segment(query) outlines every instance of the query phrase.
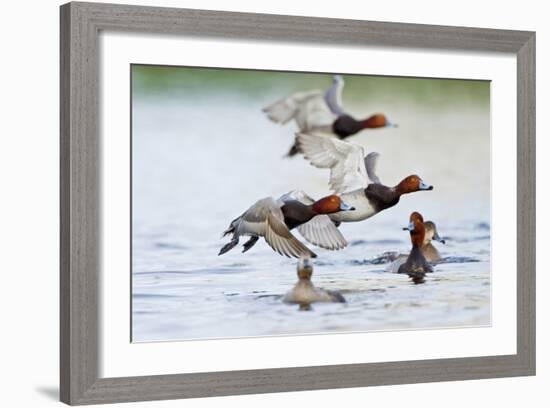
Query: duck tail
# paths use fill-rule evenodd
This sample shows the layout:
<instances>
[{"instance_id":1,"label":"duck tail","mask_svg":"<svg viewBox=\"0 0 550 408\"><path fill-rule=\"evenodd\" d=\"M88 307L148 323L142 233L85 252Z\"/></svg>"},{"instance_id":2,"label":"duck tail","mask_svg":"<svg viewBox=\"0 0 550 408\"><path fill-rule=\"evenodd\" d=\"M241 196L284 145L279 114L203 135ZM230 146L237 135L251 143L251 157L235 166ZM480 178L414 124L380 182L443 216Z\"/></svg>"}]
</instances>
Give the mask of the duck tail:
<instances>
[{"instance_id":1,"label":"duck tail","mask_svg":"<svg viewBox=\"0 0 550 408\"><path fill-rule=\"evenodd\" d=\"M222 234L222 238L231 234L235 234L236 232L236 228L242 216L239 216L231 222L229 226Z\"/></svg>"}]
</instances>

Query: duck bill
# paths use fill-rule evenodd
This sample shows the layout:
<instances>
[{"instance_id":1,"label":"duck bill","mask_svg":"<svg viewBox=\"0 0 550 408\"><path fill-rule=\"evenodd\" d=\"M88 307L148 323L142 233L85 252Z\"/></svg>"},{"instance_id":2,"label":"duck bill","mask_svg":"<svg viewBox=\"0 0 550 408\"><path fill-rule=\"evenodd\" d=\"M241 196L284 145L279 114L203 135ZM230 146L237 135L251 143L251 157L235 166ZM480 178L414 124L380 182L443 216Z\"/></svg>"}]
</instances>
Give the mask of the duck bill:
<instances>
[{"instance_id":1,"label":"duck bill","mask_svg":"<svg viewBox=\"0 0 550 408\"><path fill-rule=\"evenodd\" d=\"M421 179L418 189L421 190L433 190L433 186L431 185L429 185L422 180Z\"/></svg>"},{"instance_id":2,"label":"duck bill","mask_svg":"<svg viewBox=\"0 0 550 408\"><path fill-rule=\"evenodd\" d=\"M339 211L351 211L355 210L355 208L342 201L341 201L339 209L341 210Z\"/></svg>"},{"instance_id":3,"label":"duck bill","mask_svg":"<svg viewBox=\"0 0 550 408\"><path fill-rule=\"evenodd\" d=\"M397 128L400 126L396 123L394 123L390 121L386 121L386 125L384 126L392 128Z\"/></svg>"},{"instance_id":4,"label":"duck bill","mask_svg":"<svg viewBox=\"0 0 550 408\"><path fill-rule=\"evenodd\" d=\"M437 232L436 232L433 237L432 239L443 244L444 244L447 242L439 236Z\"/></svg>"},{"instance_id":5,"label":"duck bill","mask_svg":"<svg viewBox=\"0 0 550 408\"><path fill-rule=\"evenodd\" d=\"M410 222L407 227L403 227L403 230L408 231L414 231L414 223L412 222Z\"/></svg>"}]
</instances>

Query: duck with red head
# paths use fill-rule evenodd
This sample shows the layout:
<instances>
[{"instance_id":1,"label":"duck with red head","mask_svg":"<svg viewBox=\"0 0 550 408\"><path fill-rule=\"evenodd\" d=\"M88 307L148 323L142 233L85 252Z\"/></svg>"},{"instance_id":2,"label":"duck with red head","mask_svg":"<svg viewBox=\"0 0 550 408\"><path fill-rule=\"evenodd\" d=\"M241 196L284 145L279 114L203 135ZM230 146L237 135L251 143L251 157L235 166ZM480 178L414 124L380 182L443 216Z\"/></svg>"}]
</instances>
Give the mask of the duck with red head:
<instances>
[{"instance_id":1,"label":"duck with red head","mask_svg":"<svg viewBox=\"0 0 550 408\"><path fill-rule=\"evenodd\" d=\"M422 253L422 254L428 263L435 263L441 261L441 256L437 248L432 243L433 240L443 244L447 243L444 239L440 237L435 223L431 221L424 221L423 224L425 230L424 239L420 248ZM408 258L408 254L398 254L396 257L395 253L391 258L391 263L386 267L386 272L397 273L400 266L404 264Z\"/></svg>"},{"instance_id":2,"label":"duck with red head","mask_svg":"<svg viewBox=\"0 0 550 408\"><path fill-rule=\"evenodd\" d=\"M419 283L423 282L425 274L433 271L432 267L429 265L424 256L421 249L425 240L426 231L423 218L421 214L417 212L413 212L410 216L409 225L402 229L409 231L412 245L411 251L405 263L400 266L397 273L405 273L412 278L415 283Z\"/></svg>"},{"instance_id":3,"label":"duck with red head","mask_svg":"<svg viewBox=\"0 0 550 408\"><path fill-rule=\"evenodd\" d=\"M318 90L299 92L282 99L263 109L268 118L276 123L285 124L294 119L300 132L322 131L325 137L335 137L343 139L353 135L365 129L377 129L397 126L388 120L384 114L378 113L359 121L344 111L342 104L342 93L344 85L344 79L339 75L334 75L332 85L324 92ZM296 141L286 156L293 156L300 152L299 145Z\"/></svg>"},{"instance_id":4,"label":"duck with red head","mask_svg":"<svg viewBox=\"0 0 550 408\"><path fill-rule=\"evenodd\" d=\"M415 175L410 175L402 180L398 185L394 187L395 191L400 195L416 192L422 190L433 190L433 186L426 184L419 176Z\"/></svg>"},{"instance_id":5,"label":"duck with red head","mask_svg":"<svg viewBox=\"0 0 550 408\"><path fill-rule=\"evenodd\" d=\"M429 185L417 175L411 175L403 179L395 186L385 186L376 174L376 167L379 156L377 152L372 152L365 156L365 152L362 146L332 138L319 141L322 136L305 133L298 133L297 138L305 157L313 166L330 170L329 184L333 191L341 197L345 202L354 207L354 211L334 213L328 216L336 223L345 222L355 222L367 219L382 211L395 206L403 195L423 191L433 190L433 186Z\"/></svg>"},{"instance_id":6,"label":"duck with red head","mask_svg":"<svg viewBox=\"0 0 550 408\"><path fill-rule=\"evenodd\" d=\"M316 257L316 255L303 244L291 233L292 229L308 223L315 217L347 211L351 211L355 209L346 203L338 195L330 195L317 201L305 202L288 193L277 199L270 197L259 200L254 204L239 217L232 221L223 236L232 235L232 240L221 248L219 255L226 253L238 244L240 236L250 236L249 240L243 245L243 252L247 251L262 237L279 254L289 257ZM332 222L321 222L315 221L315 226L321 229L327 245L319 245L326 249L337 250L346 246L347 242ZM315 243L313 239L308 242Z\"/></svg>"}]
</instances>

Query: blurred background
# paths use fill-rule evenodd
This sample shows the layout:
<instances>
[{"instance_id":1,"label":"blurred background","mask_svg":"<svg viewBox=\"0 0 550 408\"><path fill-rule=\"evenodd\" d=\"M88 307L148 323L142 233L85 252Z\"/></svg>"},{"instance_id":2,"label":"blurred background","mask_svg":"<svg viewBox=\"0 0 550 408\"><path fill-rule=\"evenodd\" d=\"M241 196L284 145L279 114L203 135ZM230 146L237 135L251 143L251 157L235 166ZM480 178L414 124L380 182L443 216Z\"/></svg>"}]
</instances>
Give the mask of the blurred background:
<instances>
[{"instance_id":1,"label":"blurred background","mask_svg":"<svg viewBox=\"0 0 550 408\"><path fill-rule=\"evenodd\" d=\"M381 154L377 172L384 184L394 185L409 174L418 174L435 189L404 196L398 205L362 222L344 224L341 229L351 246L337 253L313 248L318 253L313 280L318 286L343 292L348 305L320 305L305 313L281 303L281 297L296 282L295 261L278 256L262 240L244 256L239 247L219 258L217 252L226 241L219 238L230 222L260 198L280 195L293 189L303 189L315 198L328 194L328 171L316 169L300 156L289 159L284 157L294 139L294 122L283 126L269 122L260 109L295 92L329 87L333 74L322 74L132 65L133 341L138 341L377 330L490 325L490 82L480 81L344 75L343 103L345 110L359 120L379 111L400 127L366 130L347 140ZM385 251L409 252L409 235L401 230L413 210L435 222L448 245L438 247L446 259L424 285L412 286L407 277L386 273L382 255Z\"/></svg>"}]
</instances>

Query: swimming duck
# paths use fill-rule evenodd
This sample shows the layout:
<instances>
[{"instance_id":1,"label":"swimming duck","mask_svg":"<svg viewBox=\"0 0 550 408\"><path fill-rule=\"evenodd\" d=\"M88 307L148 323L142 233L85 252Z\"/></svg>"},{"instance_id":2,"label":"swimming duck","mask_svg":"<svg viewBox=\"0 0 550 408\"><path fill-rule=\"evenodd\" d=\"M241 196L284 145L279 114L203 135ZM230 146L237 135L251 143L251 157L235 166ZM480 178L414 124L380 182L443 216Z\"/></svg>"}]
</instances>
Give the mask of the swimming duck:
<instances>
[{"instance_id":1,"label":"swimming duck","mask_svg":"<svg viewBox=\"0 0 550 408\"><path fill-rule=\"evenodd\" d=\"M332 85L324 92L318 90L299 92L282 99L263 109L268 118L276 123L285 124L294 118L300 132L321 131L329 133L324 137L336 137L343 139L359 132L364 129L372 128L393 127L397 126L389 121L384 114L377 113L363 120L358 120L345 112L342 106L342 93L344 85L344 79L339 75L334 75ZM287 154L290 158L299 152L299 145L295 142Z\"/></svg>"},{"instance_id":2,"label":"swimming duck","mask_svg":"<svg viewBox=\"0 0 550 408\"><path fill-rule=\"evenodd\" d=\"M420 249L427 262L432 263L442 260L438 250L432 245L432 240L445 244L445 240L440 237L437 231L437 228L434 222L430 221L424 222L425 234L424 240ZM408 257L407 255L401 254L392 260L387 269L388 272L397 273L400 266L405 263Z\"/></svg>"},{"instance_id":3,"label":"swimming duck","mask_svg":"<svg viewBox=\"0 0 550 408\"><path fill-rule=\"evenodd\" d=\"M427 261L432 263L441 260L440 254L436 247L433 246L432 241L436 241L444 244L447 242L439 236L435 223L431 221L424 222L425 232L425 238L421 249L423 254Z\"/></svg>"},{"instance_id":4,"label":"swimming duck","mask_svg":"<svg viewBox=\"0 0 550 408\"><path fill-rule=\"evenodd\" d=\"M433 268L429 265L421 250L423 244L425 239L425 232L426 232L422 215L417 212L413 212L410 216L409 225L402 229L410 231L412 247L411 251L405 263L400 266L397 273L406 273L412 278L415 283L419 283L423 281L424 276L426 273L433 272Z\"/></svg>"},{"instance_id":5,"label":"swimming duck","mask_svg":"<svg viewBox=\"0 0 550 408\"><path fill-rule=\"evenodd\" d=\"M346 303L345 298L340 293L333 291L325 290L315 287L311 281L311 277L313 272L313 266L308 258L301 258L298 263L297 270L297 274L299 279L291 291L287 292L283 299L284 303L300 304L301 306L305 306L318 302L331 302ZM306 306L303 310L309 310Z\"/></svg>"},{"instance_id":6,"label":"swimming duck","mask_svg":"<svg viewBox=\"0 0 550 408\"><path fill-rule=\"evenodd\" d=\"M347 204L337 195L331 195L307 204L297 200L290 193L282 196L278 199L270 197L259 200L241 215L230 223L228 229L224 231L223 236L232 235L231 241L222 247L218 255L226 253L238 244L240 236L250 236L249 240L243 245L243 252L247 251L262 237L279 254L289 257L317 257L314 253L297 239L290 231L295 228L310 222L314 217L346 211L353 211L353 207ZM312 231L321 231L325 239L319 246L333 250L340 249L346 246L347 242L340 232L330 220L320 216L308 228L299 231L306 235ZM308 240L313 243L316 239L312 237Z\"/></svg>"},{"instance_id":7,"label":"swimming duck","mask_svg":"<svg viewBox=\"0 0 550 408\"><path fill-rule=\"evenodd\" d=\"M329 182L331 189L356 210L330 214L329 218L337 224L341 222L355 222L364 220L384 210L395 206L399 201L402 195L419 191L432 190L433 186L426 184L418 175L410 175L393 187L383 185L375 172L379 154L374 151L365 157L364 147L334 138L330 138L308 133L297 133L297 139L306 159L315 167L331 169Z\"/></svg>"}]
</instances>

